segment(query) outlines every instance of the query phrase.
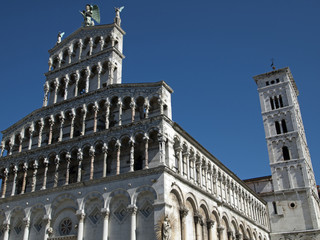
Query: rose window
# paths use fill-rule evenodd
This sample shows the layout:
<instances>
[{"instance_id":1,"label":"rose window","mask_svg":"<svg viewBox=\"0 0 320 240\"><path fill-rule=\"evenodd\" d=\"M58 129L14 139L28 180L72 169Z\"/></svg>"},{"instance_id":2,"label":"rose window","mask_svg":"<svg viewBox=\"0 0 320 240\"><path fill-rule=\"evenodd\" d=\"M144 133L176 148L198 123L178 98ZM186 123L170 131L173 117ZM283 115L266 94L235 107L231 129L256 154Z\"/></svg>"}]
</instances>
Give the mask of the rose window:
<instances>
[{"instance_id":1,"label":"rose window","mask_svg":"<svg viewBox=\"0 0 320 240\"><path fill-rule=\"evenodd\" d=\"M72 229L72 222L70 218L66 218L62 220L59 227L59 232L60 230L61 235L69 235Z\"/></svg>"}]
</instances>

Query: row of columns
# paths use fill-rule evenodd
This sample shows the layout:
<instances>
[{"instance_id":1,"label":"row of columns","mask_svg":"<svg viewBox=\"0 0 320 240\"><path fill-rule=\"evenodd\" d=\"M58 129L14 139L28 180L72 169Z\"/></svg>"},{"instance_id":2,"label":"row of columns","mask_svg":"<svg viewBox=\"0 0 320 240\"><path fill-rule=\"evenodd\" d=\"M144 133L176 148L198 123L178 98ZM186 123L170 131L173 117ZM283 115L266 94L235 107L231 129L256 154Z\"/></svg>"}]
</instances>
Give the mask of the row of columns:
<instances>
[{"instance_id":1,"label":"row of columns","mask_svg":"<svg viewBox=\"0 0 320 240\"><path fill-rule=\"evenodd\" d=\"M252 199L247 194L240 190L236 187L219 172L218 175L216 170L210 168L206 161L200 158L196 158L194 154L190 157L190 151L182 151L182 147L175 147L175 155L178 160L178 173L189 180L193 180L193 183L199 186L209 192L217 196L221 195L221 200L236 208L244 214L249 217L263 225L267 224L265 207L257 203ZM220 192L217 191L219 188Z\"/></svg>"},{"instance_id":2,"label":"row of columns","mask_svg":"<svg viewBox=\"0 0 320 240\"><path fill-rule=\"evenodd\" d=\"M53 128L55 124L59 124L59 135L58 142L61 142L63 139L63 133L64 125L66 117L64 112L60 112L58 123L52 114L48 120L49 127L48 138L48 145L52 144ZM81 136L85 135L86 129L86 119L88 111L86 103L82 105L81 112ZM109 129L110 125L109 119L110 115L110 108L111 104L109 99L107 97L105 104L105 129ZM70 124L70 132L69 137L71 140L74 136L74 127L76 115L75 107L70 111L69 116L71 121ZM93 132L97 132L97 122L98 118L99 106L97 102L94 102L93 109L94 113L93 126ZM44 127L45 123L43 117L37 123L39 126L38 147L41 147ZM33 122L28 128L29 134L29 139L28 150L32 149L32 144L33 136L35 129ZM136 104L134 98L131 98L131 104L130 102L131 112L131 122L135 122L135 112ZM119 119L118 124L120 127L122 124L122 109L123 103L120 97L118 101L119 112L118 119ZM15 137L13 136L8 144L8 155L12 155L13 146L17 143L14 142ZM149 113L150 105L147 97L144 104L145 115L145 119L149 117ZM18 152L22 152L22 145L24 137L22 131L19 135L19 143ZM5 149L5 142L2 140L0 157L2 157ZM163 103L159 98L160 110L160 114L163 114Z\"/></svg>"},{"instance_id":3,"label":"row of columns","mask_svg":"<svg viewBox=\"0 0 320 240\"><path fill-rule=\"evenodd\" d=\"M143 138L144 142L144 169L149 169L149 138L146 133ZM77 152L78 169L77 172L77 182L82 182L82 171L83 153L80 147ZM162 134L159 134L158 139L159 143L160 157L160 164L164 165L165 159L165 139ZM116 175L119 175L121 167L120 164L121 148L121 144L120 140L115 141L116 155ZM57 187L59 179L59 172L61 172L59 168L60 164L60 156L56 155L54 159L55 169L54 174L53 187ZM90 180L94 179L94 172L95 150L94 146L91 146L89 150L90 164L90 174L89 178ZM108 146L105 142L102 147L103 159L103 168L102 177L107 177L107 166ZM44 171L43 176L43 182L41 190L47 189L47 183L49 164L49 159L44 157L43 162ZM8 183L9 169L5 168L3 172L2 183L2 198L6 197L7 185ZM38 160L33 163L32 181L31 186L31 192L34 192L36 189L38 166ZM134 172L134 151L135 141L132 136L129 141L130 147L130 172ZM12 196L16 195L17 180L18 172L18 166L14 165L11 169L12 169L13 177L11 197ZM65 156L66 162L65 185L69 184L70 175L70 171L71 155L68 151ZM23 172L23 177L21 194L25 193L28 167L28 163L24 163L22 168Z\"/></svg>"},{"instance_id":4,"label":"row of columns","mask_svg":"<svg viewBox=\"0 0 320 240\"><path fill-rule=\"evenodd\" d=\"M53 104L57 103L58 92L59 88L63 88L64 89L63 100L67 100L68 98L68 89L70 82L70 75L74 75L75 85L74 93L73 97L77 97L78 96L79 88L78 89L81 74L79 70L72 74L67 74L63 76L62 81L59 81L59 78L56 78L49 83L49 81L45 81L47 82L44 84L44 90L43 107L47 106L51 83L52 83L53 87L53 91L52 92L54 95L53 100ZM113 74L115 70L116 66L112 61L108 61L108 76L105 81L106 85L114 83L114 79ZM85 78L85 93L88 93L89 91L90 80L92 66L88 66L83 70L85 74L84 76ZM97 89L100 89L102 85L101 82L101 74L103 69L102 64L101 62L98 62L96 67L97 75L97 81L98 79L97 85Z\"/></svg>"},{"instance_id":5,"label":"row of columns","mask_svg":"<svg viewBox=\"0 0 320 240\"><path fill-rule=\"evenodd\" d=\"M67 61L68 65L72 63L72 55L74 55L74 45L76 44L79 48L79 54L77 59L76 60L80 61L82 57L82 53L84 49L84 43L82 39L80 39L77 43L73 44L61 50L58 54L54 55L49 58L48 63L49 71L51 71L53 66L53 61L56 60L58 65L54 67L59 68L60 68L63 60L66 60L66 59L63 59L63 53L67 52L67 57L68 57ZM88 55L90 56L93 54L94 42L92 37L90 37L88 43L89 48ZM103 51L105 46L105 40L103 36L100 36L99 43L98 41L100 51ZM115 47L116 38L115 38L114 34L110 34L111 47Z\"/></svg>"}]
</instances>

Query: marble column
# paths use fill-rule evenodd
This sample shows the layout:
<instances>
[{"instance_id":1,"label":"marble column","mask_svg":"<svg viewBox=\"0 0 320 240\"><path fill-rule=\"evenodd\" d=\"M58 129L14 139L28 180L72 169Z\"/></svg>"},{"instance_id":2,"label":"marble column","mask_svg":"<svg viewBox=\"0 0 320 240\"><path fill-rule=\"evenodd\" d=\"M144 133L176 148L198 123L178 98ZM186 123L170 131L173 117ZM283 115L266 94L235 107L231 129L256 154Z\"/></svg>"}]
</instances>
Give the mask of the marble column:
<instances>
[{"instance_id":1,"label":"marble column","mask_svg":"<svg viewBox=\"0 0 320 240\"><path fill-rule=\"evenodd\" d=\"M68 49L68 64L71 64L72 60L73 49L73 45L71 45Z\"/></svg>"},{"instance_id":2,"label":"marble column","mask_svg":"<svg viewBox=\"0 0 320 240\"><path fill-rule=\"evenodd\" d=\"M54 182L53 187L57 187L58 186L59 176L59 170L60 160L59 155L56 155L54 162L55 160L55 167Z\"/></svg>"},{"instance_id":3,"label":"marble column","mask_svg":"<svg viewBox=\"0 0 320 240\"><path fill-rule=\"evenodd\" d=\"M103 233L102 237L103 236L102 240L108 240L109 230L108 232L109 228L109 217L110 213L108 209L104 208L102 208L101 211L103 218Z\"/></svg>"},{"instance_id":4,"label":"marble column","mask_svg":"<svg viewBox=\"0 0 320 240\"><path fill-rule=\"evenodd\" d=\"M83 240L84 238L83 239L84 229L84 224L85 214L83 210L77 210L76 215L77 215L79 220L78 227L78 233L77 240Z\"/></svg>"},{"instance_id":5,"label":"marble column","mask_svg":"<svg viewBox=\"0 0 320 240\"><path fill-rule=\"evenodd\" d=\"M63 128L65 120L65 117L63 112L62 111L60 117L59 115L60 126L59 137L58 141L61 142L63 139Z\"/></svg>"},{"instance_id":6,"label":"marble column","mask_svg":"<svg viewBox=\"0 0 320 240\"><path fill-rule=\"evenodd\" d=\"M236 235L236 239L238 240L242 240L243 239L243 235L241 233L237 233Z\"/></svg>"},{"instance_id":7,"label":"marble column","mask_svg":"<svg viewBox=\"0 0 320 240\"><path fill-rule=\"evenodd\" d=\"M52 115L51 116L49 119L49 131L48 144L49 146L52 142L52 137L53 131L54 119Z\"/></svg>"},{"instance_id":8,"label":"marble column","mask_svg":"<svg viewBox=\"0 0 320 240\"><path fill-rule=\"evenodd\" d=\"M29 233L30 223L30 219L26 218L23 219L24 231L23 236L23 240L28 240L29 238Z\"/></svg>"},{"instance_id":9,"label":"marble column","mask_svg":"<svg viewBox=\"0 0 320 240\"><path fill-rule=\"evenodd\" d=\"M16 183L18 168L15 164L15 166L13 166L12 171L14 175L13 178L12 187L12 191L11 196L14 196L16 192Z\"/></svg>"},{"instance_id":10,"label":"marble column","mask_svg":"<svg viewBox=\"0 0 320 240\"><path fill-rule=\"evenodd\" d=\"M113 63L110 61L108 63L108 81L107 86L109 82L109 84L113 84L114 80L114 77L113 76L115 67Z\"/></svg>"},{"instance_id":11,"label":"marble column","mask_svg":"<svg viewBox=\"0 0 320 240\"><path fill-rule=\"evenodd\" d=\"M68 185L69 184L70 174L70 168L71 158L71 154L68 152L67 152L65 157L66 159L66 174L65 185Z\"/></svg>"},{"instance_id":12,"label":"marble column","mask_svg":"<svg viewBox=\"0 0 320 240\"><path fill-rule=\"evenodd\" d=\"M43 103L43 107L46 107L48 104L48 96L50 87L49 86L48 82L47 81L44 85L44 94Z\"/></svg>"},{"instance_id":13,"label":"marble column","mask_svg":"<svg viewBox=\"0 0 320 240\"><path fill-rule=\"evenodd\" d=\"M160 108L160 115L163 115L164 111L163 108L164 110L163 104L164 106L162 99L159 98L158 101Z\"/></svg>"},{"instance_id":14,"label":"marble column","mask_svg":"<svg viewBox=\"0 0 320 240\"><path fill-rule=\"evenodd\" d=\"M121 98L119 98L118 103L119 110L119 114L118 119L119 117L118 125L121 126L122 124L122 108L123 104Z\"/></svg>"},{"instance_id":15,"label":"marble column","mask_svg":"<svg viewBox=\"0 0 320 240\"><path fill-rule=\"evenodd\" d=\"M45 225L44 228L44 240L47 240L53 233L53 229L54 228L50 227L51 222L51 218L47 215L45 215L43 219L44 225Z\"/></svg>"},{"instance_id":16,"label":"marble column","mask_svg":"<svg viewBox=\"0 0 320 240\"><path fill-rule=\"evenodd\" d=\"M43 177L43 185L41 189L42 190L46 189L47 179L47 175L49 162L47 158L46 159L45 157L43 162L45 167Z\"/></svg>"},{"instance_id":17,"label":"marble column","mask_svg":"<svg viewBox=\"0 0 320 240\"><path fill-rule=\"evenodd\" d=\"M135 120L135 112L136 104L133 97L132 96L130 104L131 112L131 122L133 123Z\"/></svg>"},{"instance_id":18,"label":"marble column","mask_svg":"<svg viewBox=\"0 0 320 240\"><path fill-rule=\"evenodd\" d=\"M102 148L103 156L103 173L102 177L106 177L107 173L107 161L108 147L106 143L104 143Z\"/></svg>"},{"instance_id":19,"label":"marble column","mask_svg":"<svg viewBox=\"0 0 320 240\"><path fill-rule=\"evenodd\" d=\"M22 150L22 144L24 137L21 132L18 136L18 140L19 144L18 152L21 152Z\"/></svg>"},{"instance_id":20,"label":"marble column","mask_svg":"<svg viewBox=\"0 0 320 240\"><path fill-rule=\"evenodd\" d=\"M93 146L91 146L89 150L90 162L90 180L93 180L94 176L94 164L95 154L95 150Z\"/></svg>"},{"instance_id":21,"label":"marble column","mask_svg":"<svg viewBox=\"0 0 320 240\"><path fill-rule=\"evenodd\" d=\"M79 86L78 86L80 78L80 73L78 69L74 75L75 81L75 89L74 96L77 97L78 96L78 92Z\"/></svg>"},{"instance_id":22,"label":"marble column","mask_svg":"<svg viewBox=\"0 0 320 240\"><path fill-rule=\"evenodd\" d=\"M78 60L80 60L82 56L83 46L83 41L81 38L78 43L79 51L79 52Z\"/></svg>"},{"instance_id":23,"label":"marble column","mask_svg":"<svg viewBox=\"0 0 320 240\"><path fill-rule=\"evenodd\" d=\"M69 83L70 81L69 76L70 75L66 74L64 80L65 85L64 88L64 100L67 100L68 94L68 89Z\"/></svg>"},{"instance_id":24,"label":"marble column","mask_svg":"<svg viewBox=\"0 0 320 240\"><path fill-rule=\"evenodd\" d=\"M220 227L217 228L218 238L220 240L222 240L223 232L223 231L225 228L220 226Z\"/></svg>"},{"instance_id":25,"label":"marble column","mask_svg":"<svg viewBox=\"0 0 320 240\"><path fill-rule=\"evenodd\" d=\"M82 129L81 134L82 136L85 135L86 127L86 120L87 108L85 104L83 104L83 108L81 109L82 117Z\"/></svg>"},{"instance_id":26,"label":"marble column","mask_svg":"<svg viewBox=\"0 0 320 240\"><path fill-rule=\"evenodd\" d=\"M183 166L182 159L181 155L182 157L181 151L182 153L182 148L179 146L175 148L175 156L178 160L178 166L175 166L179 169L178 170L177 172L180 174L183 174Z\"/></svg>"},{"instance_id":27,"label":"marble column","mask_svg":"<svg viewBox=\"0 0 320 240\"><path fill-rule=\"evenodd\" d=\"M5 143L3 142L1 142L1 148L0 157L2 157L5 149Z\"/></svg>"},{"instance_id":28,"label":"marble column","mask_svg":"<svg viewBox=\"0 0 320 240\"><path fill-rule=\"evenodd\" d=\"M134 147L135 141L133 137L131 137L129 141L130 149L130 170L128 171L133 172L134 170Z\"/></svg>"},{"instance_id":29,"label":"marble column","mask_svg":"<svg viewBox=\"0 0 320 240\"><path fill-rule=\"evenodd\" d=\"M89 41L88 45L89 43L89 56L91 56L93 51L93 43L94 45L92 37L90 37Z\"/></svg>"},{"instance_id":30,"label":"marble column","mask_svg":"<svg viewBox=\"0 0 320 240\"><path fill-rule=\"evenodd\" d=\"M101 87L101 79L102 67L101 62L98 62L96 69L97 73L97 89L100 89Z\"/></svg>"},{"instance_id":31,"label":"marble column","mask_svg":"<svg viewBox=\"0 0 320 240\"><path fill-rule=\"evenodd\" d=\"M94 115L94 122L93 131L96 132L97 130L97 117L99 109L98 103L96 101L93 107Z\"/></svg>"},{"instance_id":32,"label":"marble column","mask_svg":"<svg viewBox=\"0 0 320 240\"><path fill-rule=\"evenodd\" d=\"M147 134L144 134L143 141L144 139L145 147L145 151L144 158L145 156L144 163L144 169L148 169L149 167L149 153L148 155L149 151L149 138Z\"/></svg>"},{"instance_id":33,"label":"marble column","mask_svg":"<svg viewBox=\"0 0 320 240\"><path fill-rule=\"evenodd\" d=\"M215 239L214 234L215 234L214 231L214 221L212 220L208 220L207 223L208 234L208 238L209 240L213 240Z\"/></svg>"},{"instance_id":34,"label":"marble column","mask_svg":"<svg viewBox=\"0 0 320 240\"><path fill-rule=\"evenodd\" d=\"M190 168L189 170L190 166L189 159L190 154L189 151L185 151L187 152L183 152L183 156L184 160L186 163L186 173L183 175L187 175L186 176L189 181L190 177L190 170L189 172Z\"/></svg>"},{"instance_id":35,"label":"marble column","mask_svg":"<svg viewBox=\"0 0 320 240\"><path fill-rule=\"evenodd\" d=\"M49 58L48 63L48 71L51 71L52 69L53 62L52 58Z\"/></svg>"},{"instance_id":36,"label":"marble column","mask_svg":"<svg viewBox=\"0 0 320 240\"><path fill-rule=\"evenodd\" d=\"M165 148L166 138L163 133L158 133L159 150L160 156L160 163L161 165L165 165L165 157L166 157L165 153L166 149Z\"/></svg>"},{"instance_id":37,"label":"marble column","mask_svg":"<svg viewBox=\"0 0 320 240\"><path fill-rule=\"evenodd\" d=\"M119 140L117 140L115 145L117 150L116 165L116 174L119 175L120 173L120 154L121 144Z\"/></svg>"},{"instance_id":38,"label":"marble column","mask_svg":"<svg viewBox=\"0 0 320 240\"><path fill-rule=\"evenodd\" d=\"M85 70L85 75L86 79L85 86L85 92L88 93L89 91L90 79L91 71L89 65Z\"/></svg>"},{"instance_id":39,"label":"marble column","mask_svg":"<svg viewBox=\"0 0 320 240\"><path fill-rule=\"evenodd\" d=\"M110 102L108 98L107 97L105 104L106 111L105 116L105 129L109 129L109 123L110 107Z\"/></svg>"},{"instance_id":40,"label":"marble column","mask_svg":"<svg viewBox=\"0 0 320 240\"><path fill-rule=\"evenodd\" d=\"M202 221L202 216L198 213L197 212L194 216L195 230L196 240L200 240L201 238L201 236L202 232L200 228L199 230L200 226L200 225Z\"/></svg>"},{"instance_id":41,"label":"marble column","mask_svg":"<svg viewBox=\"0 0 320 240\"><path fill-rule=\"evenodd\" d=\"M70 118L71 118L70 129L70 139L72 139L74 135L74 123L76 115L75 113L75 109L73 108L69 114Z\"/></svg>"},{"instance_id":42,"label":"marble column","mask_svg":"<svg viewBox=\"0 0 320 240\"><path fill-rule=\"evenodd\" d=\"M54 104L57 103L57 97L59 85L59 81L57 77L53 83L54 85L54 101L53 102Z\"/></svg>"},{"instance_id":43,"label":"marble column","mask_svg":"<svg viewBox=\"0 0 320 240\"><path fill-rule=\"evenodd\" d=\"M150 106L148 98L145 98L144 106L145 112L145 118L149 118L149 114Z\"/></svg>"},{"instance_id":44,"label":"marble column","mask_svg":"<svg viewBox=\"0 0 320 240\"><path fill-rule=\"evenodd\" d=\"M8 144L9 149L8 150L8 155L12 155L12 154L14 143L10 140Z\"/></svg>"},{"instance_id":45,"label":"marble column","mask_svg":"<svg viewBox=\"0 0 320 240\"><path fill-rule=\"evenodd\" d=\"M24 163L22 168L23 172L23 179L22 183L21 194L24 194L26 189L26 179L27 181L26 177L27 179L28 164L26 163Z\"/></svg>"},{"instance_id":46,"label":"marble column","mask_svg":"<svg viewBox=\"0 0 320 240\"><path fill-rule=\"evenodd\" d=\"M131 215L131 229L130 240L136 240L136 221L137 207L134 205L130 205L129 207L128 205L128 210Z\"/></svg>"},{"instance_id":47,"label":"marble column","mask_svg":"<svg viewBox=\"0 0 320 240\"><path fill-rule=\"evenodd\" d=\"M100 51L103 51L105 43L103 36L101 36L99 41L100 47Z\"/></svg>"},{"instance_id":48,"label":"marble column","mask_svg":"<svg viewBox=\"0 0 320 240\"><path fill-rule=\"evenodd\" d=\"M3 177L2 182L3 180L2 185L2 194L1 198L5 198L7 186L8 174L9 173L8 168L5 168L3 173Z\"/></svg>"},{"instance_id":49,"label":"marble column","mask_svg":"<svg viewBox=\"0 0 320 240\"><path fill-rule=\"evenodd\" d=\"M31 124L28 130L29 132L29 139L28 150L31 150L32 149L32 145L33 141L32 142L33 138L32 140L34 131L34 126L35 125Z\"/></svg>"},{"instance_id":50,"label":"marble column","mask_svg":"<svg viewBox=\"0 0 320 240\"><path fill-rule=\"evenodd\" d=\"M180 212L181 228L181 239L186 239L187 237L187 230L186 217L188 214L188 209L186 207L182 207L180 208Z\"/></svg>"},{"instance_id":51,"label":"marble column","mask_svg":"<svg viewBox=\"0 0 320 240\"><path fill-rule=\"evenodd\" d=\"M3 240L8 240L9 238L10 224L6 222L3 224Z\"/></svg>"},{"instance_id":52,"label":"marble column","mask_svg":"<svg viewBox=\"0 0 320 240\"><path fill-rule=\"evenodd\" d=\"M81 148L79 148L77 154L78 165L78 169L77 182L81 182L82 176L82 166L83 154Z\"/></svg>"},{"instance_id":53,"label":"marble column","mask_svg":"<svg viewBox=\"0 0 320 240\"><path fill-rule=\"evenodd\" d=\"M31 188L31 192L34 192L36 189L36 180L38 168L38 162L36 159L33 164L33 168L32 179Z\"/></svg>"},{"instance_id":54,"label":"marble column","mask_svg":"<svg viewBox=\"0 0 320 240\"><path fill-rule=\"evenodd\" d=\"M39 130L38 143L38 147L41 147L42 139L42 134L44 126L44 122L42 118L41 119L38 124L39 124Z\"/></svg>"}]
</instances>

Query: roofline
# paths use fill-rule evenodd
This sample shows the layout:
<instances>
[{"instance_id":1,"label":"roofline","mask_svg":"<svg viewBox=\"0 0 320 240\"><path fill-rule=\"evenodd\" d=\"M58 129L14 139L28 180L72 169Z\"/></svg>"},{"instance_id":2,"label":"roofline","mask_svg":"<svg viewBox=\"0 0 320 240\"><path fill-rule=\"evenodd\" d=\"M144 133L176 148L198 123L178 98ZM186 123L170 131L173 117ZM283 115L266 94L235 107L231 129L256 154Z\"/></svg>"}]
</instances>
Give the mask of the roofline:
<instances>
[{"instance_id":1,"label":"roofline","mask_svg":"<svg viewBox=\"0 0 320 240\"><path fill-rule=\"evenodd\" d=\"M62 46L64 42L69 41L69 39L73 38L73 36L78 34L81 31L86 31L94 29L109 28L116 27L124 36L126 33L118 24L114 23L111 24L107 24L92 26L87 26L78 28L78 29L62 40L61 43L57 44L52 48L47 51L51 54L50 55L55 51L57 50L59 46Z\"/></svg>"},{"instance_id":2,"label":"roofline","mask_svg":"<svg viewBox=\"0 0 320 240\"><path fill-rule=\"evenodd\" d=\"M247 179L245 179L241 181L248 182L257 181L268 180L272 180L272 176L270 175L266 176L259 177Z\"/></svg>"},{"instance_id":3,"label":"roofline","mask_svg":"<svg viewBox=\"0 0 320 240\"><path fill-rule=\"evenodd\" d=\"M299 95L299 92L293 77L291 71L289 67L285 67L285 68L278 69L273 71L261 74L254 76L253 77L256 83L260 80L270 76L273 75L280 73L287 73L289 77L289 79L291 83L292 84L297 96Z\"/></svg>"}]
</instances>

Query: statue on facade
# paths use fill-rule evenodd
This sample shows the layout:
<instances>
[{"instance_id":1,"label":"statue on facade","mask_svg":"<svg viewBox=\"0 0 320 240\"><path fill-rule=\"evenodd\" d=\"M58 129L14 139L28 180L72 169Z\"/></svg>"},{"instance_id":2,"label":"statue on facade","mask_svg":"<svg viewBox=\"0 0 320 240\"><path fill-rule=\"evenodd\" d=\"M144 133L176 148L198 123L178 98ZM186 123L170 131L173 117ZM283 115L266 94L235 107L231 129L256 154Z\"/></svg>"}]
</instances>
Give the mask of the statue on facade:
<instances>
[{"instance_id":1,"label":"statue on facade","mask_svg":"<svg viewBox=\"0 0 320 240\"><path fill-rule=\"evenodd\" d=\"M57 44L61 43L62 39L63 35L64 37L65 32L61 32L63 33L59 32L57 37L57 41L56 44Z\"/></svg>"},{"instance_id":2,"label":"statue on facade","mask_svg":"<svg viewBox=\"0 0 320 240\"><path fill-rule=\"evenodd\" d=\"M100 11L98 6L97 5L93 5L87 4L86 7L86 9L81 12L80 10L80 12L82 15L84 19L83 26L94 26L94 19L99 25L100 21Z\"/></svg>"},{"instance_id":3,"label":"statue on facade","mask_svg":"<svg viewBox=\"0 0 320 240\"><path fill-rule=\"evenodd\" d=\"M171 232L171 226L170 221L168 217L169 216L165 216L165 217L162 224L162 240L170 240Z\"/></svg>"}]
</instances>

